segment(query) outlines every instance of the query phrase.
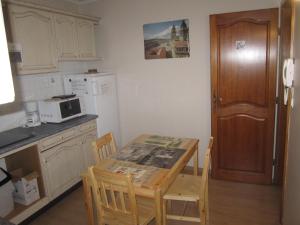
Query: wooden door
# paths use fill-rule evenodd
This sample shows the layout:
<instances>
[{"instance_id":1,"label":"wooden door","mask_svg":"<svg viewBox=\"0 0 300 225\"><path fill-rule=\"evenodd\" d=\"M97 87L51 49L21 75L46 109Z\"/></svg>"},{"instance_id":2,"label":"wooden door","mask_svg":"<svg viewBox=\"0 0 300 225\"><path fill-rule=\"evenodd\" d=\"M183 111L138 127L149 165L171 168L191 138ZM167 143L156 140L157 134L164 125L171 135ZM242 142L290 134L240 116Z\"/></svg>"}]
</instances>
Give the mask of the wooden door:
<instances>
[{"instance_id":1,"label":"wooden door","mask_svg":"<svg viewBox=\"0 0 300 225\"><path fill-rule=\"evenodd\" d=\"M58 55L60 60L65 60L76 59L78 56L77 34L76 29L76 19L73 17L62 15L57 15L59 14L55 15L55 21L56 39L58 50Z\"/></svg>"},{"instance_id":2,"label":"wooden door","mask_svg":"<svg viewBox=\"0 0 300 225\"><path fill-rule=\"evenodd\" d=\"M267 9L262 10L214 15L210 16L211 30L211 60L212 100L212 133L216 141L213 151L213 176L216 178L244 182L266 184L270 184L272 180L274 130L276 95L276 79L278 27L278 9Z\"/></svg>"}]
</instances>

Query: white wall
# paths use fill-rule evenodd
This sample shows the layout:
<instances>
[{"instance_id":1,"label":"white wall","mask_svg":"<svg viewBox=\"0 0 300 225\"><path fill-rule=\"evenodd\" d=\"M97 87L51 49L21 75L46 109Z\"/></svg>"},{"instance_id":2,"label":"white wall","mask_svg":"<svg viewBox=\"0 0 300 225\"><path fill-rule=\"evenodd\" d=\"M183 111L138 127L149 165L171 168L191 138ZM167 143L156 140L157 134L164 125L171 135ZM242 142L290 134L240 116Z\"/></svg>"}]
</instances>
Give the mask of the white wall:
<instances>
[{"instance_id":1,"label":"white wall","mask_svg":"<svg viewBox=\"0 0 300 225\"><path fill-rule=\"evenodd\" d=\"M299 42L300 38L300 2L296 2L296 20L295 29L296 27L294 47L296 63L295 76L295 80L294 84L295 88L295 106L291 114L290 130L289 139L288 153L287 166L287 181L286 198L284 204L283 225L300 225L300 217L299 213L300 203L300 178L299 174L300 168L299 164L300 158L300 141L299 137L300 129L300 69L300 46Z\"/></svg>"},{"instance_id":2,"label":"white wall","mask_svg":"<svg viewBox=\"0 0 300 225\"><path fill-rule=\"evenodd\" d=\"M192 0L185 1L180 0L102 0L84 7L83 11L102 17L101 23L97 38L99 55L104 56L103 68L112 69L118 73L118 81L120 108L121 129L122 143L124 144L139 134L144 133L155 133L163 135L193 137L200 138L200 148L202 152L207 144L210 133L210 67L209 14L275 7L279 5L277 0ZM190 58L174 59L144 60L143 24L185 18L189 19L190 25L190 40L191 54Z\"/></svg>"}]
</instances>

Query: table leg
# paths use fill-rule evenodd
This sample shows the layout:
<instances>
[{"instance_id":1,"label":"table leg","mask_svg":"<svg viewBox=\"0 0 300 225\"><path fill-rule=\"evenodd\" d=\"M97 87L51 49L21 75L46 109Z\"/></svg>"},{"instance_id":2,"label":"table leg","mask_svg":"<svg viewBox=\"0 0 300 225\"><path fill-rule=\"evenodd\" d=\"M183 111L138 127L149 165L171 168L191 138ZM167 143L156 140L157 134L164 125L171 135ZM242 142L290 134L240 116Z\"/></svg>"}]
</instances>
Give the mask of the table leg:
<instances>
[{"instance_id":1,"label":"table leg","mask_svg":"<svg viewBox=\"0 0 300 225\"><path fill-rule=\"evenodd\" d=\"M155 199L156 215L156 225L162 225L162 200L161 191L160 189L156 189L155 194Z\"/></svg>"},{"instance_id":2,"label":"table leg","mask_svg":"<svg viewBox=\"0 0 300 225\"><path fill-rule=\"evenodd\" d=\"M91 186L89 184L88 180L88 176L82 176L83 186L84 195L85 207L86 209L88 222L87 225L93 225L95 224L93 210L93 201L92 197Z\"/></svg>"},{"instance_id":3,"label":"table leg","mask_svg":"<svg viewBox=\"0 0 300 225\"><path fill-rule=\"evenodd\" d=\"M194 159L194 175L197 176L198 176L198 145L195 146L196 150L195 148Z\"/></svg>"}]
</instances>

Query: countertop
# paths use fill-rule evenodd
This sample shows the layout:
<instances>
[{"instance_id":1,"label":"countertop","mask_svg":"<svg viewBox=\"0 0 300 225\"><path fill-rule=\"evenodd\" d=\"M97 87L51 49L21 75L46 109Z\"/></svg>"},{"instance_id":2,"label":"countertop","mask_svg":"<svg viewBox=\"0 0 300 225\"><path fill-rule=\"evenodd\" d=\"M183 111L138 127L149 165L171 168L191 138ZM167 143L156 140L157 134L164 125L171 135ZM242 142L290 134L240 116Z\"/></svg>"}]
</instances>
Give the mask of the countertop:
<instances>
[{"instance_id":1,"label":"countertop","mask_svg":"<svg viewBox=\"0 0 300 225\"><path fill-rule=\"evenodd\" d=\"M20 127L9 130L2 132L0 132L0 137L1 135L14 134L19 132L21 133L28 132L32 134L33 134L33 136L29 138L12 144L4 147L0 148L0 156L3 154L26 145L33 143L42 139L60 132L90 121L95 119L99 116L93 115L85 115L80 117L69 120L62 123L55 124L53 123L42 124L42 125L37 127L27 128ZM2 223L0 223L0 225L2 225Z\"/></svg>"},{"instance_id":2,"label":"countertop","mask_svg":"<svg viewBox=\"0 0 300 225\"><path fill-rule=\"evenodd\" d=\"M12 223L8 221L3 219L3 218L0 217L0 225L15 225L13 224Z\"/></svg>"}]
</instances>

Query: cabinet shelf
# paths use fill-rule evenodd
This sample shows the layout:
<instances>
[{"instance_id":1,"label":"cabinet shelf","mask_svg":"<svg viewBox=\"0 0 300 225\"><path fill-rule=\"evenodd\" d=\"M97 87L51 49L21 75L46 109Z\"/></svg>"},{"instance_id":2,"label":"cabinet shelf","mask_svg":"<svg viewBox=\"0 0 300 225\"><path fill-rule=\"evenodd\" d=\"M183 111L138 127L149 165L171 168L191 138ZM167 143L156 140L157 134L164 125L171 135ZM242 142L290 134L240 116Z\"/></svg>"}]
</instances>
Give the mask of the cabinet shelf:
<instances>
[{"instance_id":1,"label":"cabinet shelf","mask_svg":"<svg viewBox=\"0 0 300 225\"><path fill-rule=\"evenodd\" d=\"M38 200L27 206L16 203L15 204L15 209L9 214L5 217L5 218L13 223L18 224L31 215L36 212L49 203L49 201L47 197L42 197L42 198Z\"/></svg>"}]
</instances>

